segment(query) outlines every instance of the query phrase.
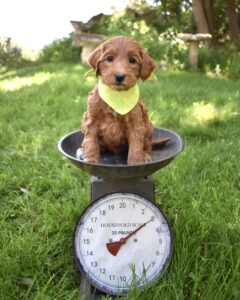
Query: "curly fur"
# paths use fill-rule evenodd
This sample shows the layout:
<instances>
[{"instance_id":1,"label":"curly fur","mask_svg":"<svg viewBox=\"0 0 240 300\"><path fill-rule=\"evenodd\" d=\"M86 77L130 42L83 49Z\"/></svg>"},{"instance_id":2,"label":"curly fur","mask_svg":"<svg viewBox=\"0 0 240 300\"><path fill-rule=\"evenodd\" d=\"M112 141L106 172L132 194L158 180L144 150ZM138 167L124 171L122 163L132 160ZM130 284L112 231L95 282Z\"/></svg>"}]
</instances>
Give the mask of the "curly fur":
<instances>
[{"instance_id":1,"label":"curly fur","mask_svg":"<svg viewBox=\"0 0 240 300\"><path fill-rule=\"evenodd\" d=\"M84 138L82 145L84 158L86 162L97 163L100 161L100 151L109 150L117 153L128 148L128 164L138 164L151 160L152 140L153 125L149 120L147 111L140 98L136 105L130 112L125 115L119 115L102 100L98 92L98 85L90 92L88 99L88 106L83 118L82 127ZM156 66L155 60L150 58L140 43L130 37L122 36L118 36L108 40L95 49L89 58L89 63L96 72L101 78L103 82L112 88L118 90L126 90L134 86L139 78L143 80L148 78ZM117 72L125 75L124 79L120 83L116 79Z\"/></svg>"}]
</instances>

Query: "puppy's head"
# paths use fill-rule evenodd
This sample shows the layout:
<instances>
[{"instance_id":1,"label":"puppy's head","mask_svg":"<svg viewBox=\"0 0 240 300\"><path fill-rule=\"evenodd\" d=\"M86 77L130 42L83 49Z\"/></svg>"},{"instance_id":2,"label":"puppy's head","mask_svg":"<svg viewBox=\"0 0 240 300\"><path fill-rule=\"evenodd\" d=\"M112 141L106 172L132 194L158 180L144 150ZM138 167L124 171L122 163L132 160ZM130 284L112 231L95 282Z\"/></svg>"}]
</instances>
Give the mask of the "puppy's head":
<instances>
[{"instance_id":1,"label":"puppy's head","mask_svg":"<svg viewBox=\"0 0 240 300\"><path fill-rule=\"evenodd\" d=\"M89 63L96 72L97 75L101 76L103 82L112 88L118 90L126 90L134 86L139 78L144 80L148 78L156 66L155 61L151 58L149 56L141 45L137 41L132 38L124 36L118 36L108 40L97 47L94 51L90 56L88 60Z\"/></svg>"}]
</instances>

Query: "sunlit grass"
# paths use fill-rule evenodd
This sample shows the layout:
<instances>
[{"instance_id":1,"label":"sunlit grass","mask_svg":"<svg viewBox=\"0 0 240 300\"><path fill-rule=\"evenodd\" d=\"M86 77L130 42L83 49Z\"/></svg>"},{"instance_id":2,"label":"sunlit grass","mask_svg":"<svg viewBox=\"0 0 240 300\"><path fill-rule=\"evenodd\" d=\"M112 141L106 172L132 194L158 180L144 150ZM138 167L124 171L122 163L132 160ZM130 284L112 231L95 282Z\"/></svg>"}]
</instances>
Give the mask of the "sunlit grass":
<instances>
[{"instance_id":1,"label":"sunlit grass","mask_svg":"<svg viewBox=\"0 0 240 300\"><path fill-rule=\"evenodd\" d=\"M49 80L50 79L55 79L63 77L64 79L65 75L66 75L64 69L63 71L59 70L56 72L48 72L46 69L45 71L41 71L37 72L32 75L28 76L18 76L18 73L15 71L9 71L8 76L3 76L7 78L0 81L0 90L5 91L3 92L19 90L24 87L29 87L32 85L40 85ZM82 70L82 66L77 66L73 67L75 71L79 71ZM0 80L2 76L0 76Z\"/></svg>"},{"instance_id":2,"label":"sunlit grass","mask_svg":"<svg viewBox=\"0 0 240 300\"><path fill-rule=\"evenodd\" d=\"M40 85L51 78L51 76L49 73L45 72L39 72L41 73L37 73L33 76L29 77L15 77L14 79L10 80L3 80L0 84L0 89L4 91L5 92L9 91L13 91L18 90L23 87L27 87L33 85L33 84L38 85Z\"/></svg>"},{"instance_id":3,"label":"sunlit grass","mask_svg":"<svg viewBox=\"0 0 240 300\"><path fill-rule=\"evenodd\" d=\"M191 106L186 109L186 117L182 118L182 125L186 126L187 125L194 125L192 126L202 125L206 124L212 121L222 121L230 118L233 117L238 114L235 104L234 106L232 102L227 103L223 106L219 107L212 103L206 103L203 101L199 101L201 102L194 102Z\"/></svg>"},{"instance_id":4,"label":"sunlit grass","mask_svg":"<svg viewBox=\"0 0 240 300\"><path fill-rule=\"evenodd\" d=\"M79 290L79 274L74 266L72 252L72 235L75 224L80 214L89 202L90 176L70 164L57 150L57 142L63 135L80 128L82 115L86 109L88 94L94 83L85 80L83 76L87 69L77 65L55 64L28 68L2 74L0 86L0 137L0 190L1 196L0 225L0 299L80 299ZM165 275L152 286L142 291L134 289L126 299L224 299L240 299L240 212L239 191L240 187L239 168L239 124L240 82L217 79L211 79L204 75L192 73L158 73L158 82L144 82L140 83L141 95L149 111L150 118L156 126L168 128L177 132L183 137L186 145L184 152L167 167L154 175L157 202L169 220L173 230L174 242L174 250L172 262Z\"/></svg>"}]
</instances>

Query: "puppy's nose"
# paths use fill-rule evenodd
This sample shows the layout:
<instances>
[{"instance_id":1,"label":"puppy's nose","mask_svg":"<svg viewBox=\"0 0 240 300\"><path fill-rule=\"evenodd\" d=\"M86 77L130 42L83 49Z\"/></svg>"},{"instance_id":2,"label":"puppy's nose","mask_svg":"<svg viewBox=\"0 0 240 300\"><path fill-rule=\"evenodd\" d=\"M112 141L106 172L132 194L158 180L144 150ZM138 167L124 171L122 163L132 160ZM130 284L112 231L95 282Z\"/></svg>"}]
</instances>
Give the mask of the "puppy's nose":
<instances>
[{"instance_id":1,"label":"puppy's nose","mask_svg":"<svg viewBox=\"0 0 240 300\"><path fill-rule=\"evenodd\" d=\"M121 83L124 79L126 76L124 73L121 73L119 72L115 74L116 81L119 83Z\"/></svg>"}]
</instances>

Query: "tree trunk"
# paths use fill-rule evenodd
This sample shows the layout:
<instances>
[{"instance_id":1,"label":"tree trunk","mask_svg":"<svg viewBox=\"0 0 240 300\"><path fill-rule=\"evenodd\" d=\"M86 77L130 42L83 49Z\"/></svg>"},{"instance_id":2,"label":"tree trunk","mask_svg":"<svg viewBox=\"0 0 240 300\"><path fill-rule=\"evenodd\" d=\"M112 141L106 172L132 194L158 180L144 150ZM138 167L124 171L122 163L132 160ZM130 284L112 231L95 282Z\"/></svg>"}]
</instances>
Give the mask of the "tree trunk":
<instances>
[{"instance_id":1,"label":"tree trunk","mask_svg":"<svg viewBox=\"0 0 240 300\"><path fill-rule=\"evenodd\" d=\"M227 10L228 20L229 30L231 38L234 43L239 44L239 40L240 38L239 33L240 35L240 30L238 24L238 18L236 10L236 5L235 0L227 0Z\"/></svg>"},{"instance_id":2,"label":"tree trunk","mask_svg":"<svg viewBox=\"0 0 240 300\"><path fill-rule=\"evenodd\" d=\"M204 8L203 2L200 0L193 0L193 11L197 27L197 32L200 33L211 33L209 27L207 20L207 19Z\"/></svg>"},{"instance_id":3,"label":"tree trunk","mask_svg":"<svg viewBox=\"0 0 240 300\"><path fill-rule=\"evenodd\" d=\"M207 24L208 24L209 33L211 34L214 39L215 35L214 24L213 14L213 0L204 0L206 1L202 1L202 3Z\"/></svg>"}]
</instances>

